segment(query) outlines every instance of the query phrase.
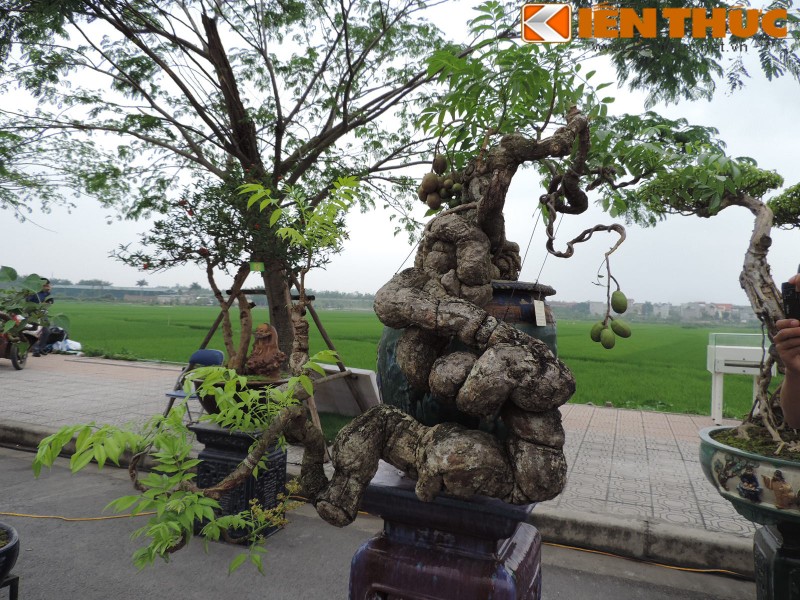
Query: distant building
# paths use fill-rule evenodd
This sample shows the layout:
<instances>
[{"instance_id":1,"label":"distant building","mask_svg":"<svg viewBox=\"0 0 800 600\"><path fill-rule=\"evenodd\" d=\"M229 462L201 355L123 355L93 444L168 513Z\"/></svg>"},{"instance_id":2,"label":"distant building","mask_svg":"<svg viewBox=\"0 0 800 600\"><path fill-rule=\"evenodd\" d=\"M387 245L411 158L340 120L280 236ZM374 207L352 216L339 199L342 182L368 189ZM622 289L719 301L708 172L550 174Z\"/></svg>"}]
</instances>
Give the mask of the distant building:
<instances>
[{"instance_id":1,"label":"distant building","mask_svg":"<svg viewBox=\"0 0 800 600\"><path fill-rule=\"evenodd\" d=\"M71 285L63 285L59 284L53 286L52 293L56 300L59 296L82 299L107 298L122 301L126 301L141 302L145 297L148 301L155 299L157 296L174 291L169 288L163 287L130 287Z\"/></svg>"},{"instance_id":2,"label":"distant building","mask_svg":"<svg viewBox=\"0 0 800 600\"><path fill-rule=\"evenodd\" d=\"M607 303L605 302L589 301L589 311L591 315L596 316L605 316L607 309Z\"/></svg>"},{"instance_id":3,"label":"distant building","mask_svg":"<svg viewBox=\"0 0 800 600\"><path fill-rule=\"evenodd\" d=\"M165 304L206 304L211 296L203 297L197 295L197 291L182 291L172 288L158 286L150 287L146 286L138 287L95 286L79 285L63 285L59 284L53 286L52 293L56 300L60 298L70 298L82 300L109 300L136 303Z\"/></svg>"},{"instance_id":4,"label":"distant building","mask_svg":"<svg viewBox=\"0 0 800 600\"><path fill-rule=\"evenodd\" d=\"M672 311L672 307L671 303L652 303L652 317L666 319L670 317Z\"/></svg>"}]
</instances>

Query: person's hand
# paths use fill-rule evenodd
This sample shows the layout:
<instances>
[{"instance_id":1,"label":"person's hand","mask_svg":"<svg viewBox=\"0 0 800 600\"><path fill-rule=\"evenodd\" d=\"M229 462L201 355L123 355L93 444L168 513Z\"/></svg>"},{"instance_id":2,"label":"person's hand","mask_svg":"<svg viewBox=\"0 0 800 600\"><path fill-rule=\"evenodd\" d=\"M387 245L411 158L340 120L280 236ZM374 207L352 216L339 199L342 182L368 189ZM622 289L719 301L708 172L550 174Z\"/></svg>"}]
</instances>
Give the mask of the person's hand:
<instances>
[{"instance_id":1,"label":"person's hand","mask_svg":"<svg viewBox=\"0 0 800 600\"><path fill-rule=\"evenodd\" d=\"M800 322L796 319L781 319L776 322L776 326L778 331L773 340L777 351L782 361L787 369L800 374ZM800 274L790 278L789 282L799 286L800 283Z\"/></svg>"},{"instance_id":2,"label":"person's hand","mask_svg":"<svg viewBox=\"0 0 800 600\"><path fill-rule=\"evenodd\" d=\"M795 286L796 291L800 292L800 273L798 273L788 278L788 283L796 285Z\"/></svg>"}]
</instances>

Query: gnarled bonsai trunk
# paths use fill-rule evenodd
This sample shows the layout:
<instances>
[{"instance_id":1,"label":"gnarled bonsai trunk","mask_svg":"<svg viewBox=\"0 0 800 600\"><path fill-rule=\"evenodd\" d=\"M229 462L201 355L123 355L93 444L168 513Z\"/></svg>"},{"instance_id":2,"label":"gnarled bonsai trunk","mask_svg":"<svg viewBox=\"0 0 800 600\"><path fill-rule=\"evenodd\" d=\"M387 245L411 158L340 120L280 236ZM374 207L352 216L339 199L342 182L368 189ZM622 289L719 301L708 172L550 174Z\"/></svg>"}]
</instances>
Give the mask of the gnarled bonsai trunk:
<instances>
[{"instance_id":1,"label":"gnarled bonsai trunk","mask_svg":"<svg viewBox=\"0 0 800 600\"><path fill-rule=\"evenodd\" d=\"M740 277L740 283L745 292L756 315L762 323L771 341L777 332L776 322L784 317L781 297L772 277L767 259L768 252L772 242L771 235L773 220L773 212L764 203L743 193L730 203L746 207L754 216L754 228L749 243ZM757 403L762 422L776 442L782 441L778 429L783 425L775 413L779 410L778 395L770 396L768 390L774 357L767 356L758 378ZM742 428L748 427L746 422Z\"/></svg>"}]
</instances>

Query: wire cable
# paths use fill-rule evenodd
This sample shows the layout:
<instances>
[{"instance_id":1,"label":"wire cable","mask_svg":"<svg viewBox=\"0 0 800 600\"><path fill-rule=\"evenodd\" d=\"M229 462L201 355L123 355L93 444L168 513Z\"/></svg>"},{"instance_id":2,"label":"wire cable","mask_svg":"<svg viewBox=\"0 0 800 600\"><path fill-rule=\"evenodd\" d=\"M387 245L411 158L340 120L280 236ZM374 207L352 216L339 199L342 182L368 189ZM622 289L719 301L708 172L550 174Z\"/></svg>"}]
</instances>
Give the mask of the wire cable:
<instances>
[{"instance_id":1,"label":"wire cable","mask_svg":"<svg viewBox=\"0 0 800 600\"><path fill-rule=\"evenodd\" d=\"M720 574L729 575L749 580L750 578L740 573L731 570L721 569L706 569L676 566L637 558L620 555L609 552L596 550L549 542L542 542L544 545L606 556L614 558L618 558L678 571L699 573L704 574Z\"/></svg>"},{"instance_id":2,"label":"wire cable","mask_svg":"<svg viewBox=\"0 0 800 600\"><path fill-rule=\"evenodd\" d=\"M68 522L75 522L98 521L145 516L151 516L156 514L156 512L144 512L135 514L116 515L97 517L77 517L73 518L56 515L37 515L18 513L4 512L0 512L0 516L37 519L51 519L60 520Z\"/></svg>"}]
</instances>

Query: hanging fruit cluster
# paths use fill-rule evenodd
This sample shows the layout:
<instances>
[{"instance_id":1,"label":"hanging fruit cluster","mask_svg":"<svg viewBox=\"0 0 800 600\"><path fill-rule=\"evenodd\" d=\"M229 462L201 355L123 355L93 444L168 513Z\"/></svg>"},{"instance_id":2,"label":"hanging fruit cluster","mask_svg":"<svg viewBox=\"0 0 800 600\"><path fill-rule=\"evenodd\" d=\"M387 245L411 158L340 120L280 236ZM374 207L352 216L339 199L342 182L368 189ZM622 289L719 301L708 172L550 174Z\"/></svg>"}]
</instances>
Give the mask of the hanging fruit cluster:
<instances>
[{"instance_id":1,"label":"hanging fruit cluster","mask_svg":"<svg viewBox=\"0 0 800 600\"><path fill-rule=\"evenodd\" d=\"M610 316L610 310L605 319L594 324L590 332L590 336L593 341L598 342L606 349L610 349L614 347L616 342L616 337L627 338L631 336L631 329L629 325L621 319ZM610 303L610 308L618 314L623 314L628 309L628 300L624 293L619 290L617 290L611 294Z\"/></svg>"},{"instance_id":2,"label":"hanging fruit cluster","mask_svg":"<svg viewBox=\"0 0 800 600\"><path fill-rule=\"evenodd\" d=\"M431 210L438 210L445 202L451 209L461 203L462 189L462 184L458 179L457 173L451 172L445 175L448 168L447 158L441 154L436 154L432 162L432 171L424 175L420 185L417 190L417 194L420 201L425 202Z\"/></svg>"}]
</instances>

